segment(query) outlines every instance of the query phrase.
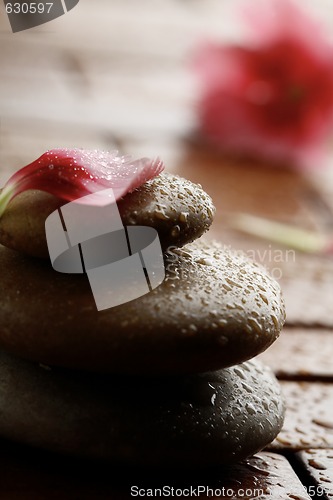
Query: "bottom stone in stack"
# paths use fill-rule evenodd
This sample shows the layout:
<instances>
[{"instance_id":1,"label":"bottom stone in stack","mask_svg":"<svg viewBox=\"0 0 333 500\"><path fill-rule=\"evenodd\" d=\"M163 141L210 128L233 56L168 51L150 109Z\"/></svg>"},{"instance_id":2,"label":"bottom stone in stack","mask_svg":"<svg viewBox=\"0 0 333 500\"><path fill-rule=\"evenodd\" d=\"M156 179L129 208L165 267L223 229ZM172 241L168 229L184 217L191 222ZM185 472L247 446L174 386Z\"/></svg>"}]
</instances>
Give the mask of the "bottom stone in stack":
<instances>
[{"instance_id":1,"label":"bottom stone in stack","mask_svg":"<svg viewBox=\"0 0 333 500\"><path fill-rule=\"evenodd\" d=\"M145 465L177 465L186 466L230 464L255 453L273 440L282 427L284 411L279 385L269 368L256 361L250 361L214 372L202 374L171 377L146 377L98 374L43 367L2 352L0 358L0 436L37 447L83 457L102 458L121 463Z\"/></svg>"}]
</instances>

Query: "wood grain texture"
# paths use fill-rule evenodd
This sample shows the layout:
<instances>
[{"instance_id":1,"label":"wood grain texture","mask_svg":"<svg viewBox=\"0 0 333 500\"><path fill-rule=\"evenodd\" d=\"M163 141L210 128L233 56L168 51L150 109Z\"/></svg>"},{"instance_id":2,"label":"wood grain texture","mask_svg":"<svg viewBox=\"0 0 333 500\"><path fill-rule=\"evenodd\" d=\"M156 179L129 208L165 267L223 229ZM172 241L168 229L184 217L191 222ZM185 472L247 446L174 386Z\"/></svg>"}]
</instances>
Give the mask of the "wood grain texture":
<instances>
[{"instance_id":1,"label":"wood grain texture","mask_svg":"<svg viewBox=\"0 0 333 500\"><path fill-rule=\"evenodd\" d=\"M285 328L282 332L278 340L272 345L262 354L258 356L260 360L271 367L278 378L291 380L294 379L314 381L319 380L333 382L332 346L333 342L333 330L313 328Z\"/></svg>"},{"instance_id":2,"label":"wood grain texture","mask_svg":"<svg viewBox=\"0 0 333 500\"><path fill-rule=\"evenodd\" d=\"M332 415L333 399L333 384L329 383L311 382L297 382L281 381L282 391L285 399L286 407L286 413L284 425L280 433L269 447L270 449L287 450L287 449L296 450L315 448L333 448L333 419Z\"/></svg>"},{"instance_id":3,"label":"wood grain texture","mask_svg":"<svg viewBox=\"0 0 333 500\"><path fill-rule=\"evenodd\" d=\"M299 452L295 455L305 470L305 473L309 474L312 481L311 491L309 487L308 489L309 493L312 493L311 497L315 494L319 497L324 497L329 500L333 500L333 451L329 449L318 450L316 449L311 449Z\"/></svg>"},{"instance_id":4,"label":"wood grain texture","mask_svg":"<svg viewBox=\"0 0 333 500\"><path fill-rule=\"evenodd\" d=\"M201 491L200 498L242 499L279 500L310 500L310 497L286 458L278 454L266 452L262 452L237 465L223 468L189 471L185 466L183 470L167 469L150 471L143 469L125 469L112 465L79 461L73 462L55 455L46 455L34 450L27 453L26 449L17 446L9 448L5 443L0 454L0 463L2 470L1 495L8 500L24 500L32 498L38 500L51 499L72 500L73 498L81 500L126 500L131 498L131 486L142 489L161 489L165 486L171 489L185 491L185 495L177 494L178 498L186 498L186 491L193 487L194 491L200 486L211 490ZM152 496L157 499L158 494L147 494L145 498Z\"/></svg>"}]
</instances>

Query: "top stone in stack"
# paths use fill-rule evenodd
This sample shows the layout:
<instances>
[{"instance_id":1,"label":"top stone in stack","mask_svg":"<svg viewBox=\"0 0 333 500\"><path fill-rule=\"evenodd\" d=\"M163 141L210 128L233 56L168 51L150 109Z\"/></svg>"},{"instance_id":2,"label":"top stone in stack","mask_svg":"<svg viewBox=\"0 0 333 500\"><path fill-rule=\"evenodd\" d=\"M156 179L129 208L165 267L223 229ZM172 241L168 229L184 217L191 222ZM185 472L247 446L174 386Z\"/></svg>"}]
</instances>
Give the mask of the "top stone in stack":
<instances>
[{"instance_id":1,"label":"top stone in stack","mask_svg":"<svg viewBox=\"0 0 333 500\"><path fill-rule=\"evenodd\" d=\"M125 196L117 203L124 225L148 225L157 229L165 256L166 278L158 288L139 298L105 311L97 311L86 276L55 273L48 260L44 226L46 217L65 202L39 191L28 191L17 196L0 220L0 239L4 246L0 247L1 286L2 294L0 309L0 348L7 353L0 357L0 377L6 388L1 405L0 434L39 446L85 456L95 456L136 463L227 463L256 452L273 439L283 424L283 408L278 385L271 373L256 362L243 363L266 349L277 337L283 325L285 314L279 286L264 269L240 254L225 249L219 244L191 243L210 227L214 213L212 201L201 187L174 175L161 174ZM32 407L31 419L26 422L27 400L22 391L21 380ZM42 370L35 362L53 366L52 370ZM133 383L139 389L134 398ZM132 374L145 376L133 380Z\"/></svg>"}]
</instances>

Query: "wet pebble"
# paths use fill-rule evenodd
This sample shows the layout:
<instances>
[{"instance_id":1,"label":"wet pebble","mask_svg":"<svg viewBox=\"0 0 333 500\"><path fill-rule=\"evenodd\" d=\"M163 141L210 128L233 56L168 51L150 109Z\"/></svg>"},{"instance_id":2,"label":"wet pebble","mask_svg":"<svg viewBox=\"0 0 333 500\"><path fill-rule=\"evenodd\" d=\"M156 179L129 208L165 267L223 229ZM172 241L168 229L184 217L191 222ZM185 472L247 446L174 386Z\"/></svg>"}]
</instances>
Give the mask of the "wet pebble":
<instances>
[{"instance_id":1,"label":"wet pebble","mask_svg":"<svg viewBox=\"0 0 333 500\"><path fill-rule=\"evenodd\" d=\"M259 363L252 361L212 373L179 377L132 377L92 374L55 368L46 371L37 364L0 353L0 436L45 449L85 457L102 458L132 464L185 466L229 464L249 456L261 449L275 437L282 426L284 410L278 383L270 370ZM275 412L267 411L262 404L262 400L268 392L276 402ZM244 378L252 391L244 390L240 382Z\"/></svg>"},{"instance_id":2,"label":"wet pebble","mask_svg":"<svg viewBox=\"0 0 333 500\"><path fill-rule=\"evenodd\" d=\"M48 262L30 258L0 246L0 283L2 294L0 313L0 348L17 355L49 365L57 365L96 371L130 373L178 373L201 372L226 367L249 359L265 349L276 339L284 323L285 313L280 287L265 270L244 256L217 245L199 241L187 246L184 250L178 248L166 257L166 277L163 283L151 292L130 302L102 311L97 311L87 276L62 274L53 270ZM266 301L259 299L264 288ZM240 268L246 273L239 274Z\"/></svg>"},{"instance_id":3,"label":"wet pebble","mask_svg":"<svg viewBox=\"0 0 333 500\"><path fill-rule=\"evenodd\" d=\"M208 230L213 220L215 208L210 197L200 186L178 176L169 174L163 173L128 194L117 203L124 226L139 225L154 227L158 231L161 243L163 249L173 246L179 247L200 237L204 232ZM29 190L18 195L10 204L0 220L0 243L15 250L37 257L48 258L48 253L45 234L45 220L54 211L67 202L44 192L33 190Z\"/></svg>"}]
</instances>

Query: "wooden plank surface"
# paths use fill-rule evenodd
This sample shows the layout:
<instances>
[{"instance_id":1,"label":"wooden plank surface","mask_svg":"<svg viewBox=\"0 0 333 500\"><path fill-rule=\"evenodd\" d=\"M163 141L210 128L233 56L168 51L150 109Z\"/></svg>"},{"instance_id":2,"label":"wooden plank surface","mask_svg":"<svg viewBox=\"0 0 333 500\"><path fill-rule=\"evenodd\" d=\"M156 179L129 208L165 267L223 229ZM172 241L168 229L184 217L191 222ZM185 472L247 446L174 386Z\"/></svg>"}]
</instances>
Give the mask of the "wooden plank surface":
<instances>
[{"instance_id":1,"label":"wooden plank surface","mask_svg":"<svg viewBox=\"0 0 333 500\"><path fill-rule=\"evenodd\" d=\"M262 354L258 358L273 369L275 374L281 379L294 380L305 380L333 382L333 373L332 352L333 334L332 330L321 328L290 328L286 327L276 342Z\"/></svg>"},{"instance_id":2,"label":"wooden plank surface","mask_svg":"<svg viewBox=\"0 0 333 500\"><path fill-rule=\"evenodd\" d=\"M297 453L297 457L305 471L309 474L313 482L311 490L307 490L313 493L312 496L326 497L329 500L333 499L333 454L332 450L326 450L310 449Z\"/></svg>"},{"instance_id":3,"label":"wooden plank surface","mask_svg":"<svg viewBox=\"0 0 333 500\"><path fill-rule=\"evenodd\" d=\"M238 233L229 224L234 213L244 212L318 231L333 231L333 154L330 169L303 173L259 164L223 158L195 139L195 105L197 87L190 65L191 56L198 40L214 36L219 40L236 39L240 32L233 13L234 0L93 0L81 0L75 9L51 23L29 31L12 34L2 4L0 10L0 184L4 183L11 172L35 159L48 148L61 147L116 149L135 156L161 156L169 170L200 183L213 198L217 208L216 220L206 238L220 240L226 245L245 252L267 267L281 283L286 301L288 327L274 346L262 356L280 378L287 379L282 382L287 408L286 424L272 447L274 453L264 453L233 469L215 471L207 480L210 485L229 486L234 488L264 486L266 499L310 499L306 491L313 477L317 485L324 485L327 498L333 495L331 474L318 474L310 455L330 466L332 442L333 376L331 359L333 354L333 258L306 254ZM152 471L128 471L125 482L119 481L119 470L112 465L88 464L61 458L2 442L0 454L0 499L72 498L85 499L130 498L129 485L137 479L149 484ZM324 16L333 28L333 12L331 0L311 1L301 2ZM162 476L173 484L179 484L179 474L184 479L184 470ZM186 477L189 484L197 479L196 472L186 471ZM312 449L298 454L293 450ZM297 457L303 465L296 467Z\"/></svg>"},{"instance_id":4,"label":"wooden plank surface","mask_svg":"<svg viewBox=\"0 0 333 500\"><path fill-rule=\"evenodd\" d=\"M142 497L156 496L149 494L143 495L143 490L165 489L171 492L174 487L174 497L185 498L192 488L196 493L200 492L200 498L217 498L234 500L238 498L238 490L244 499L259 498L263 500L284 500L288 499L311 500L305 488L286 458L276 453L263 452L234 467L226 467L213 470L198 470L195 475L186 469L182 471L169 469L156 471L148 475L140 468L125 470L115 466L109 467L104 464L93 464L82 461L74 463L65 459L61 461L58 456L44 455L34 451L27 456L26 450L15 447L15 455L5 447L6 455L0 451L0 464L9 472L2 480L1 493L6 500L16 500L31 497L35 500L54 499L69 500L75 499L86 500L94 499L99 500L121 500L130 498L131 486L134 492L140 490ZM185 491L185 496L179 495L180 490ZM17 482L11 481L14 475ZM20 459L16 458L20 452Z\"/></svg>"}]
</instances>

